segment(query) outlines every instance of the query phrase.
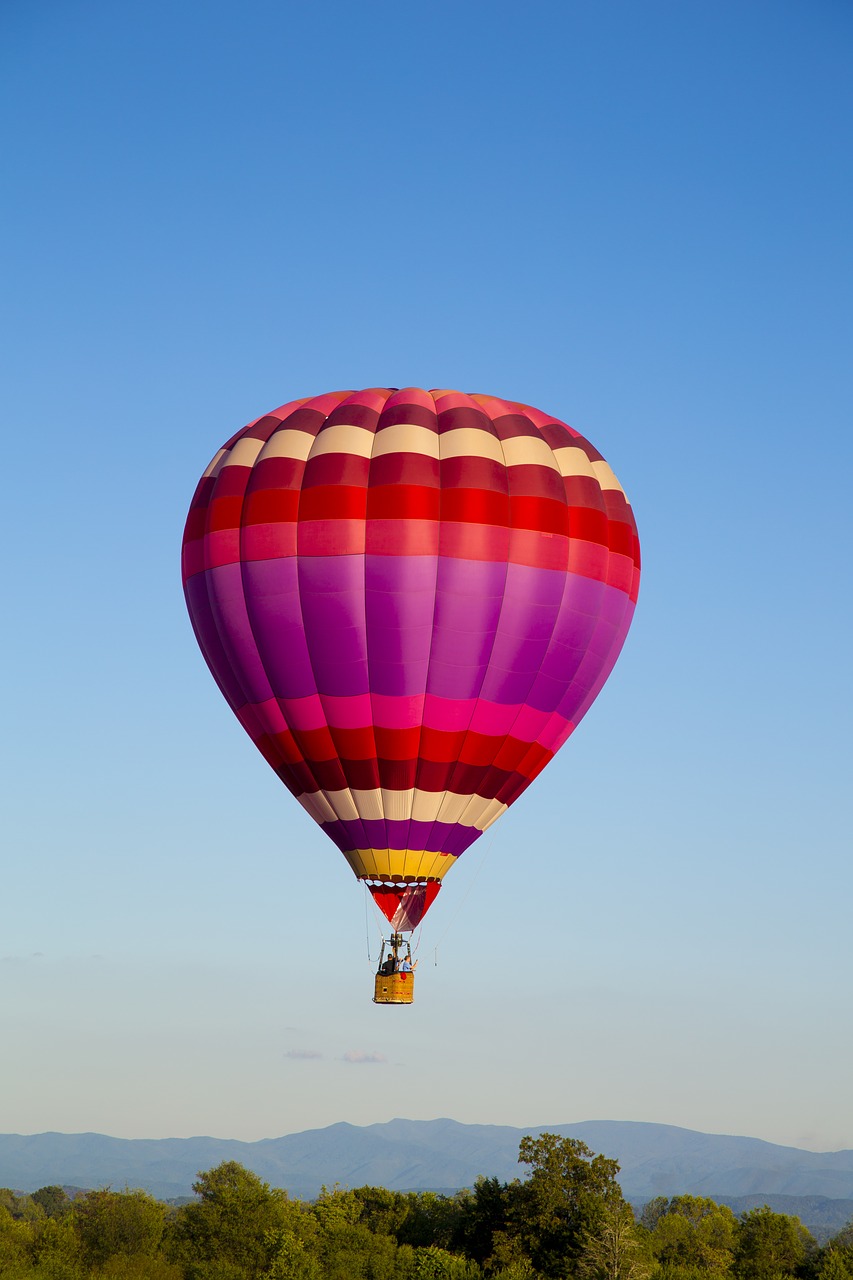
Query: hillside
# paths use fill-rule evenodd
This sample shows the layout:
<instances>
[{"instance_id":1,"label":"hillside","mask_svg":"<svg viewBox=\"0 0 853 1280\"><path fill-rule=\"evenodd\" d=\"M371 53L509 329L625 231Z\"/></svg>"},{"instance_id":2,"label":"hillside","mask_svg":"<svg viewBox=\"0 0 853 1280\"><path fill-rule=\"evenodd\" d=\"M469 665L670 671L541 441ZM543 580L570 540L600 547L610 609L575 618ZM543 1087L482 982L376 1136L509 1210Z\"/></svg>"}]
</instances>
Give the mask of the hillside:
<instances>
[{"instance_id":1,"label":"hillside","mask_svg":"<svg viewBox=\"0 0 853 1280\"><path fill-rule=\"evenodd\" d=\"M53 1183L89 1186L142 1187L162 1198L188 1195L197 1172L233 1159L299 1198L314 1198L322 1185L378 1185L401 1190L430 1189L448 1191L471 1185L480 1174L508 1181L523 1174L516 1160L522 1134L549 1131L582 1139L591 1149L620 1160L620 1181L627 1198L637 1206L658 1195L699 1194L732 1204L738 1210L766 1202L781 1212L798 1213L825 1238L853 1215L853 1150L816 1153L745 1137L706 1134L672 1126L636 1122L598 1121L524 1128L461 1124L453 1120L413 1121L399 1119L362 1128L345 1123L251 1143L207 1137L180 1139L122 1139L96 1134L0 1135L0 1184L25 1192Z\"/></svg>"}]
</instances>

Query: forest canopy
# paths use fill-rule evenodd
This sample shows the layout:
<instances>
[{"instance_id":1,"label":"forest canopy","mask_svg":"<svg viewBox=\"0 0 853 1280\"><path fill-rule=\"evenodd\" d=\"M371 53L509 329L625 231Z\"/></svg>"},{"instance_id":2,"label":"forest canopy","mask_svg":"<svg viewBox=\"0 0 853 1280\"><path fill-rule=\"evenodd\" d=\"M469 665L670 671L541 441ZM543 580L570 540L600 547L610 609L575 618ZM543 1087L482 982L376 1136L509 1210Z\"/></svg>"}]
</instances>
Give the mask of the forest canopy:
<instances>
[{"instance_id":1,"label":"forest canopy","mask_svg":"<svg viewBox=\"0 0 853 1280\"><path fill-rule=\"evenodd\" d=\"M507 1183L485 1177L456 1195L392 1191L379 1187L325 1189L315 1202L295 1200L234 1161L198 1174L194 1200L181 1204L164 1203L140 1190L93 1190L70 1197L60 1186L45 1186L29 1196L0 1189L0 1280L761 1280L853 1280L853 1222L821 1248L796 1217L776 1213L766 1206L736 1216L729 1207L697 1196L661 1197L644 1206L638 1219L618 1184L619 1163L594 1153L579 1140L546 1133L522 1139L518 1155L524 1176Z\"/></svg>"}]
</instances>

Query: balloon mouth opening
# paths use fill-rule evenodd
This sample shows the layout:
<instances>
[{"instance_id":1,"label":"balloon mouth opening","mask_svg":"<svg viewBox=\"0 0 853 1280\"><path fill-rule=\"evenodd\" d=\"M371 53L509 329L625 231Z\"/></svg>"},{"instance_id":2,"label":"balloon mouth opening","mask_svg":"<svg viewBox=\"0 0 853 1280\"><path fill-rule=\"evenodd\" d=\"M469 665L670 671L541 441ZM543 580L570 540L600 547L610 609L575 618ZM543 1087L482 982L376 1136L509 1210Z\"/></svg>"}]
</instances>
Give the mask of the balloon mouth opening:
<instances>
[{"instance_id":1,"label":"balloon mouth opening","mask_svg":"<svg viewBox=\"0 0 853 1280\"><path fill-rule=\"evenodd\" d=\"M408 885L425 886L431 883L440 883L439 878L414 875L388 874L379 876L372 874L359 877L370 888L391 885Z\"/></svg>"},{"instance_id":2,"label":"balloon mouth opening","mask_svg":"<svg viewBox=\"0 0 853 1280\"><path fill-rule=\"evenodd\" d=\"M436 879L396 876L377 881L375 877L363 879L377 906L397 932L413 930L422 920L441 888L441 881Z\"/></svg>"}]
</instances>

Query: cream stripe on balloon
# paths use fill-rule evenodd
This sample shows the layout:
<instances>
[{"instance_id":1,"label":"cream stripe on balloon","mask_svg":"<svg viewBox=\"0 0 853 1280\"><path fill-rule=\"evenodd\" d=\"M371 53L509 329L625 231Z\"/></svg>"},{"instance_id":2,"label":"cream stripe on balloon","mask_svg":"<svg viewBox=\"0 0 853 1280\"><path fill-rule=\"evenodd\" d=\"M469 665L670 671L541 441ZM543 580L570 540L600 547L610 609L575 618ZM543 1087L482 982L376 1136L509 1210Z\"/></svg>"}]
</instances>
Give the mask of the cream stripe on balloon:
<instances>
[{"instance_id":1,"label":"cream stripe on balloon","mask_svg":"<svg viewBox=\"0 0 853 1280\"><path fill-rule=\"evenodd\" d=\"M490 432L475 428L459 428L448 431L439 437L440 456L442 460L458 457L486 457L505 465L505 459L500 440Z\"/></svg>"},{"instance_id":2,"label":"cream stripe on balloon","mask_svg":"<svg viewBox=\"0 0 853 1280\"><path fill-rule=\"evenodd\" d=\"M384 818L388 820L406 821L411 818L414 795L414 789L404 791L398 790L391 790L383 788L381 794L383 813Z\"/></svg>"},{"instance_id":3,"label":"cream stripe on balloon","mask_svg":"<svg viewBox=\"0 0 853 1280\"><path fill-rule=\"evenodd\" d=\"M339 453L370 458L376 433L353 425L337 424L321 430L314 439L310 454L310 458L332 453Z\"/></svg>"},{"instance_id":4,"label":"cream stripe on balloon","mask_svg":"<svg viewBox=\"0 0 853 1280\"><path fill-rule=\"evenodd\" d=\"M335 815L339 820L346 821L356 820L361 816L351 790L347 789L333 792L327 791L323 793L325 800L331 807Z\"/></svg>"},{"instance_id":5,"label":"cream stripe on balloon","mask_svg":"<svg viewBox=\"0 0 853 1280\"><path fill-rule=\"evenodd\" d=\"M602 490L614 490L618 491L624 495L624 490L607 462L602 459L592 462L593 470Z\"/></svg>"},{"instance_id":6,"label":"cream stripe on balloon","mask_svg":"<svg viewBox=\"0 0 853 1280\"><path fill-rule=\"evenodd\" d=\"M576 446L557 447L552 453L563 477L584 476L591 478L595 477L592 464L588 456L584 450Z\"/></svg>"},{"instance_id":7,"label":"cream stripe on balloon","mask_svg":"<svg viewBox=\"0 0 853 1280\"><path fill-rule=\"evenodd\" d=\"M553 453L563 477L582 476L596 479L602 490L616 490L624 494L622 487L607 463L602 460L591 461L585 451L578 447L571 446L554 449Z\"/></svg>"},{"instance_id":8,"label":"cream stripe on balloon","mask_svg":"<svg viewBox=\"0 0 853 1280\"><path fill-rule=\"evenodd\" d=\"M413 820L421 822L459 823L482 831L508 808L498 800L477 795L448 792L432 792L414 788L396 791L388 789L321 791L300 795L299 802L319 822L363 820Z\"/></svg>"},{"instance_id":9,"label":"cream stripe on balloon","mask_svg":"<svg viewBox=\"0 0 853 1280\"><path fill-rule=\"evenodd\" d=\"M334 809L323 792L319 791L312 793L305 793L297 797L298 801L314 820L320 824L335 821L337 817Z\"/></svg>"},{"instance_id":10,"label":"cream stripe on balloon","mask_svg":"<svg viewBox=\"0 0 853 1280\"><path fill-rule=\"evenodd\" d=\"M264 441L253 437L243 437L236 442L223 462L221 467L240 466L252 467L255 463L264 446Z\"/></svg>"},{"instance_id":11,"label":"cream stripe on balloon","mask_svg":"<svg viewBox=\"0 0 853 1280\"><path fill-rule=\"evenodd\" d=\"M289 428L284 428L274 432L265 445L258 458L258 462L271 458L277 458L281 457L304 461L308 458L315 437L306 431Z\"/></svg>"},{"instance_id":12,"label":"cream stripe on balloon","mask_svg":"<svg viewBox=\"0 0 853 1280\"><path fill-rule=\"evenodd\" d=\"M204 472L202 477L203 479L218 475L223 460L226 456L228 451L222 447L215 454L207 468Z\"/></svg>"},{"instance_id":13,"label":"cream stripe on balloon","mask_svg":"<svg viewBox=\"0 0 853 1280\"><path fill-rule=\"evenodd\" d=\"M463 812L459 820L460 824L466 826L475 826L483 832L487 830L508 808L507 804L496 799L483 802L481 797L476 796L471 799L469 806Z\"/></svg>"},{"instance_id":14,"label":"cream stripe on balloon","mask_svg":"<svg viewBox=\"0 0 853 1280\"><path fill-rule=\"evenodd\" d=\"M544 439L538 436L531 436L524 435L507 438L501 442L507 467L522 465L534 465L545 466L559 473L560 468L553 451Z\"/></svg>"},{"instance_id":15,"label":"cream stripe on balloon","mask_svg":"<svg viewBox=\"0 0 853 1280\"><path fill-rule=\"evenodd\" d=\"M470 802L470 795L463 795L446 791L437 795L438 804L432 820L449 823L457 823L460 819L462 813Z\"/></svg>"},{"instance_id":16,"label":"cream stripe on balloon","mask_svg":"<svg viewBox=\"0 0 853 1280\"><path fill-rule=\"evenodd\" d=\"M437 432L425 427L412 424L396 424L377 431L371 457L375 458L394 453L414 453L437 459L439 455L439 437Z\"/></svg>"},{"instance_id":17,"label":"cream stripe on balloon","mask_svg":"<svg viewBox=\"0 0 853 1280\"><path fill-rule=\"evenodd\" d=\"M385 817L382 806L382 791L378 789L364 790L352 789L351 793L357 809L357 816L365 820L380 820Z\"/></svg>"}]
</instances>

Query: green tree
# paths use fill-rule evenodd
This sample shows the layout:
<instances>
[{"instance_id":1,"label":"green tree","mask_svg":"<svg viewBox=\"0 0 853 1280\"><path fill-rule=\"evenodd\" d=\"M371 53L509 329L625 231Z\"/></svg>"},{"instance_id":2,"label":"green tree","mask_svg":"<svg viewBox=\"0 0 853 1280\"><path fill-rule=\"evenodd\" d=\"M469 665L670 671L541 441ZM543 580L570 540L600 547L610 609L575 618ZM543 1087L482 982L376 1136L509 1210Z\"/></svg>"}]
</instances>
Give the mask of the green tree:
<instances>
[{"instance_id":1,"label":"green tree","mask_svg":"<svg viewBox=\"0 0 853 1280\"><path fill-rule=\"evenodd\" d=\"M828 1243L814 1261L814 1265L810 1269L813 1275L821 1280L838 1280L841 1274L839 1264L844 1267L849 1280L853 1275L853 1218ZM822 1274L825 1268L828 1274Z\"/></svg>"},{"instance_id":2,"label":"green tree","mask_svg":"<svg viewBox=\"0 0 853 1280\"><path fill-rule=\"evenodd\" d=\"M65 1212L70 1208L72 1202L61 1186L52 1185L41 1188L32 1194L32 1200L41 1206L48 1217L53 1217Z\"/></svg>"},{"instance_id":3,"label":"green tree","mask_svg":"<svg viewBox=\"0 0 853 1280\"><path fill-rule=\"evenodd\" d=\"M5 1204L0 1204L0 1276L14 1275L29 1265L30 1249L32 1238L32 1232L28 1224L16 1221Z\"/></svg>"},{"instance_id":4,"label":"green tree","mask_svg":"<svg viewBox=\"0 0 853 1280\"><path fill-rule=\"evenodd\" d=\"M87 1273L80 1238L70 1213L56 1217L43 1219L30 1226L31 1239L30 1254L36 1268L34 1275L39 1280L83 1280Z\"/></svg>"},{"instance_id":5,"label":"green tree","mask_svg":"<svg viewBox=\"0 0 853 1280\"><path fill-rule=\"evenodd\" d=\"M399 1240L415 1247L435 1246L448 1251L455 1250L462 1226L470 1193L463 1192L451 1197L432 1192L412 1192L406 1196L407 1214L397 1234Z\"/></svg>"},{"instance_id":6,"label":"green tree","mask_svg":"<svg viewBox=\"0 0 853 1280\"><path fill-rule=\"evenodd\" d=\"M375 1234L393 1236L399 1239L402 1228L410 1212L410 1196L403 1193L391 1191L380 1187L365 1186L355 1189L352 1194L359 1206L358 1221Z\"/></svg>"},{"instance_id":7,"label":"green tree","mask_svg":"<svg viewBox=\"0 0 853 1280\"><path fill-rule=\"evenodd\" d=\"M316 1246L322 1280L396 1280L398 1272L398 1252L396 1239L388 1235L374 1235L361 1220L363 1202L355 1192L334 1187L330 1190L324 1187L321 1196L310 1208L318 1227Z\"/></svg>"},{"instance_id":8,"label":"green tree","mask_svg":"<svg viewBox=\"0 0 853 1280\"><path fill-rule=\"evenodd\" d=\"M731 1270L739 1225L731 1209L708 1198L685 1195L668 1200L661 1197L647 1205L641 1220L644 1227L649 1228L649 1244L663 1274L668 1277L706 1275L710 1273L721 1276Z\"/></svg>"},{"instance_id":9,"label":"green tree","mask_svg":"<svg viewBox=\"0 0 853 1280\"><path fill-rule=\"evenodd\" d=\"M842 1229L829 1243L834 1248L848 1248L853 1249L853 1218L851 1218Z\"/></svg>"},{"instance_id":10,"label":"green tree","mask_svg":"<svg viewBox=\"0 0 853 1280\"><path fill-rule=\"evenodd\" d=\"M816 1280L850 1280L853 1275L853 1256L847 1256L847 1251L830 1245L821 1252L813 1274Z\"/></svg>"},{"instance_id":11,"label":"green tree","mask_svg":"<svg viewBox=\"0 0 853 1280\"><path fill-rule=\"evenodd\" d=\"M589 1239L599 1234L609 1210L617 1210L624 1202L617 1180L618 1162L593 1153L581 1140L545 1133L537 1137L525 1136L520 1143L519 1162L531 1166L531 1176L519 1187L516 1227L535 1269L547 1277L562 1278L571 1274L576 1260Z\"/></svg>"},{"instance_id":12,"label":"green tree","mask_svg":"<svg viewBox=\"0 0 853 1280\"><path fill-rule=\"evenodd\" d=\"M532 1266L524 1251L520 1230L522 1184L517 1180L509 1184L502 1183L496 1178L479 1177L476 1182L473 1191L465 1193L458 1199L459 1217L453 1240L453 1247L478 1263L488 1275L507 1273L513 1268L522 1272L531 1270Z\"/></svg>"},{"instance_id":13,"label":"green tree","mask_svg":"<svg viewBox=\"0 0 853 1280\"><path fill-rule=\"evenodd\" d=\"M268 1184L236 1162L229 1161L201 1174L192 1186L199 1199L180 1208L166 1231L164 1247L169 1260L179 1264L188 1280L258 1280L269 1272L280 1248L280 1232L299 1224L300 1207L288 1201L285 1191L270 1188ZM296 1229L296 1238L302 1238Z\"/></svg>"},{"instance_id":14,"label":"green tree","mask_svg":"<svg viewBox=\"0 0 853 1280\"><path fill-rule=\"evenodd\" d=\"M813 1238L797 1217L775 1213L766 1205L742 1214L735 1255L735 1271L740 1280L776 1280L794 1274L804 1261L808 1250L816 1246Z\"/></svg>"},{"instance_id":15,"label":"green tree","mask_svg":"<svg viewBox=\"0 0 853 1280\"><path fill-rule=\"evenodd\" d=\"M436 1246L431 1246L415 1248L412 1268L410 1274L412 1280L478 1280L482 1273L475 1263Z\"/></svg>"},{"instance_id":16,"label":"green tree","mask_svg":"<svg viewBox=\"0 0 853 1280\"><path fill-rule=\"evenodd\" d=\"M112 1257L119 1256L125 1259L138 1255L152 1257L157 1253L163 1234L167 1214L166 1206L141 1190L127 1190L123 1192L100 1190L88 1193L74 1202L72 1216L81 1244L85 1261L88 1265L100 1268Z\"/></svg>"},{"instance_id":17,"label":"green tree","mask_svg":"<svg viewBox=\"0 0 853 1280\"><path fill-rule=\"evenodd\" d=\"M320 1275L319 1262L306 1239L306 1232L296 1231L292 1223L289 1227L282 1226L268 1233L266 1243L269 1249L270 1262L267 1270L264 1274L264 1280L319 1280Z\"/></svg>"},{"instance_id":18,"label":"green tree","mask_svg":"<svg viewBox=\"0 0 853 1280\"><path fill-rule=\"evenodd\" d=\"M0 1207L5 1208L15 1220L34 1221L45 1216L44 1208L29 1194L17 1195L8 1188L0 1188Z\"/></svg>"}]
</instances>

